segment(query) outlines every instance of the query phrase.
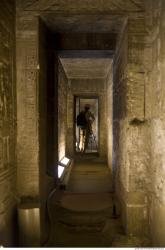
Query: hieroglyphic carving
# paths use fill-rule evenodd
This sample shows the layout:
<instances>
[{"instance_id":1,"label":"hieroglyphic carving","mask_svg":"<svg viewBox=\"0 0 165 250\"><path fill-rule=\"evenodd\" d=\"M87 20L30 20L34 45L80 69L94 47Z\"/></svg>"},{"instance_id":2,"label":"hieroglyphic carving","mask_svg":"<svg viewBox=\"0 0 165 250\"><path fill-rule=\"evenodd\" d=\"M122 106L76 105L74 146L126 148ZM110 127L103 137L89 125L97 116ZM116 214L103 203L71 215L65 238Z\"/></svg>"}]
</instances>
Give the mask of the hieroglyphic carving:
<instances>
[{"instance_id":1,"label":"hieroglyphic carving","mask_svg":"<svg viewBox=\"0 0 165 250\"><path fill-rule=\"evenodd\" d=\"M6 0L2 0L0 3L0 63L0 220L1 242L5 241L5 238L10 240L10 233L6 228L12 228L12 218L14 209L16 202L12 197L15 197L16 181L15 148L15 141L16 137L15 128L15 121L14 117L16 114L15 103L16 105L15 94L15 64L14 60L15 54L15 5L14 1Z\"/></svg>"},{"instance_id":2,"label":"hieroglyphic carving","mask_svg":"<svg viewBox=\"0 0 165 250\"><path fill-rule=\"evenodd\" d=\"M10 78L10 72L9 65L3 63L3 66L1 63L0 68L0 121L1 119L0 126L4 125L2 124L2 120L9 122L10 122L12 114L12 108L13 108L11 104L12 100L12 92Z\"/></svg>"},{"instance_id":3,"label":"hieroglyphic carving","mask_svg":"<svg viewBox=\"0 0 165 250\"><path fill-rule=\"evenodd\" d=\"M18 144L21 146L18 148L17 155L18 171L19 175L18 180L19 186L21 189L21 193L27 192L26 193L30 192L32 186L36 188L36 193L38 186L38 143L38 91L38 77L38 72L37 68L38 62L38 40L37 36L38 32L37 25L37 20L35 19L28 21L26 26L26 21L23 17L24 21L23 20L24 24L20 23L19 26L19 33L17 33L17 38L19 42L18 47L23 53L18 52L17 56L18 60L17 68L19 73L18 80L17 95L18 99L22 101L22 106L18 105L17 112L19 115L17 124L18 128L17 132L18 138ZM32 170L35 174L35 178L32 181ZM21 180L26 178L26 185L24 185L24 181ZM31 27L29 24L30 21Z\"/></svg>"},{"instance_id":4,"label":"hieroglyphic carving","mask_svg":"<svg viewBox=\"0 0 165 250\"><path fill-rule=\"evenodd\" d=\"M14 99L13 92L13 86L12 71L13 63L11 54L13 53L12 48L12 43L11 45L12 39L11 41L12 37L10 28L4 22L0 22L0 170L2 171L8 168L10 161L10 156L9 158L10 151L10 147L9 140L11 140L13 146L14 126L13 115L14 109L13 102L14 104L13 97Z\"/></svg>"},{"instance_id":5,"label":"hieroglyphic carving","mask_svg":"<svg viewBox=\"0 0 165 250\"><path fill-rule=\"evenodd\" d=\"M35 49L34 51L31 51L31 55L27 55L26 58L26 66L28 69L31 68L36 68L37 62L36 53ZM33 73L33 72L28 72L31 73L31 77Z\"/></svg>"},{"instance_id":6,"label":"hieroglyphic carving","mask_svg":"<svg viewBox=\"0 0 165 250\"><path fill-rule=\"evenodd\" d=\"M3 64L2 68L1 66L0 69L0 111L1 137L2 135L1 144L1 162L2 160L1 168L6 168L8 167L9 159L9 142L10 128L11 124L10 124L12 117L13 108L11 104L12 100L11 84L9 80L9 74L10 74L9 70L8 65Z\"/></svg>"},{"instance_id":7,"label":"hieroglyphic carving","mask_svg":"<svg viewBox=\"0 0 165 250\"><path fill-rule=\"evenodd\" d=\"M36 126L34 126L34 124L37 125L35 121L34 123L35 119L36 121L37 109L37 69L36 64L37 66L37 54L33 47L35 45L31 45L30 48L28 55L26 55L26 95L27 99L26 104L27 104L26 109L26 114L28 126L27 127L27 132L32 131L34 128L34 132L36 132Z\"/></svg>"}]
</instances>

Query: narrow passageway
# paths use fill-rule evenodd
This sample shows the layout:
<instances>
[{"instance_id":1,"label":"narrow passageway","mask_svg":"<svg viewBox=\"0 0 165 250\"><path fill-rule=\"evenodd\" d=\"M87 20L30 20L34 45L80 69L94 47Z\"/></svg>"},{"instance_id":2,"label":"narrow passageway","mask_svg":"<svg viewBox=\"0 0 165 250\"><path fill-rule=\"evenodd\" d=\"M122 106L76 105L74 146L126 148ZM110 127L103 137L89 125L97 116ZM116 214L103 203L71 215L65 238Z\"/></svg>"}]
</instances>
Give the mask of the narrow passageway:
<instances>
[{"instance_id":1,"label":"narrow passageway","mask_svg":"<svg viewBox=\"0 0 165 250\"><path fill-rule=\"evenodd\" d=\"M165 247L165 241L165 93L164 81L165 77L165 0L53 0L1 0L0 30L0 171L0 247L38 247L42 246L61 247L83 246L100 247ZM66 185L63 181L63 177L67 171L71 174ZM86 120L82 123L77 117L82 113ZM71 161L63 163L66 158Z\"/></svg>"},{"instance_id":2,"label":"narrow passageway","mask_svg":"<svg viewBox=\"0 0 165 250\"><path fill-rule=\"evenodd\" d=\"M47 246L72 247L105 247L112 246L112 244L115 240L117 235L123 233L119 217L115 217L113 204L114 204L112 189L111 174L106 164L104 163L92 162L88 161L79 161L74 164L66 190L57 192L54 193L49 204L49 210L51 222L51 235Z\"/></svg>"},{"instance_id":3,"label":"narrow passageway","mask_svg":"<svg viewBox=\"0 0 165 250\"><path fill-rule=\"evenodd\" d=\"M46 245L48 247L134 247L147 246L148 242L144 239L132 236L133 235L125 235L124 232L121 221L119 208L112 189L112 175L106 164L98 162L86 160L80 161L75 161L68 183L65 190L59 190L53 193L48 203L48 207L51 225L50 235L49 240Z\"/></svg>"}]
</instances>

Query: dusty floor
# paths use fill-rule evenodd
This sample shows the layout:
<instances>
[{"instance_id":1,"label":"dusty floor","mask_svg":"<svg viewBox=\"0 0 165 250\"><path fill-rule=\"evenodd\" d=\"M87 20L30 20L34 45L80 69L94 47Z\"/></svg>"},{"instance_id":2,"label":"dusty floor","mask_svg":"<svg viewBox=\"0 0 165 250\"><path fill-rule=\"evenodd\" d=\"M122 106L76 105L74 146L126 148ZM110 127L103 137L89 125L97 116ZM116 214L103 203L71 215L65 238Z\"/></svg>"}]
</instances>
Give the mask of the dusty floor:
<instances>
[{"instance_id":1,"label":"dusty floor","mask_svg":"<svg viewBox=\"0 0 165 250\"><path fill-rule=\"evenodd\" d=\"M46 246L49 247L123 247L133 247L144 246L147 244L144 239L140 241L138 238L125 236L121 224L119 216L113 216L118 214L118 208L113 206L115 203L112 190L112 181L110 172L106 165L106 164L87 161L83 162L75 163L75 164L72 170L70 178L67 187L66 191L56 191L49 202L49 211L51 223L51 232L49 240Z\"/></svg>"}]
</instances>

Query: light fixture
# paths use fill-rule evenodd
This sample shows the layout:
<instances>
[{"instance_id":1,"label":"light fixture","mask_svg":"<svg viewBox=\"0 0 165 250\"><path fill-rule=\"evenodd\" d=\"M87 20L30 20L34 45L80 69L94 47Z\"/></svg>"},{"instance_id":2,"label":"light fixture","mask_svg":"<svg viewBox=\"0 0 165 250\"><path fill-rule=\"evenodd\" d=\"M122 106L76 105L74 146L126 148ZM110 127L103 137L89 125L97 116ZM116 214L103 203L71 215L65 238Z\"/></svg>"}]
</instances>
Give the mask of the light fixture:
<instances>
[{"instance_id":1,"label":"light fixture","mask_svg":"<svg viewBox=\"0 0 165 250\"><path fill-rule=\"evenodd\" d=\"M60 159L60 164L66 166L69 164L70 160L70 159L64 156L62 159L61 161Z\"/></svg>"},{"instance_id":2,"label":"light fixture","mask_svg":"<svg viewBox=\"0 0 165 250\"><path fill-rule=\"evenodd\" d=\"M65 167L60 165L58 165L58 177L59 179L62 175Z\"/></svg>"},{"instance_id":3,"label":"light fixture","mask_svg":"<svg viewBox=\"0 0 165 250\"><path fill-rule=\"evenodd\" d=\"M66 167L67 169L68 165L69 167L70 159L64 156L58 163L58 178L61 178Z\"/></svg>"}]
</instances>

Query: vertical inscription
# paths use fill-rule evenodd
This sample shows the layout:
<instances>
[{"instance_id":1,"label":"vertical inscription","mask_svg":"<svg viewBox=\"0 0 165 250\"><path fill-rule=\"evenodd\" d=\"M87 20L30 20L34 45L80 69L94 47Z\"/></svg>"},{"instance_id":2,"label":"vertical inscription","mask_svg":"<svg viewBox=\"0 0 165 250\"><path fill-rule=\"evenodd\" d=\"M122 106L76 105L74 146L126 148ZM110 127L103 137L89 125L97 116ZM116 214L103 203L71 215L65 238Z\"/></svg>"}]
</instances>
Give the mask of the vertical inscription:
<instances>
[{"instance_id":1,"label":"vertical inscription","mask_svg":"<svg viewBox=\"0 0 165 250\"><path fill-rule=\"evenodd\" d=\"M0 168L1 172L9 168L10 160L9 154L10 150L9 139L11 140L11 146L13 147L14 140L13 136L14 126L13 117L14 109L13 90L12 73L12 69L13 65L11 53L12 53L11 38L10 28L5 26L4 23L0 23L0 56L1 54L0 61Z\"/></svg>"}]
</instances>

